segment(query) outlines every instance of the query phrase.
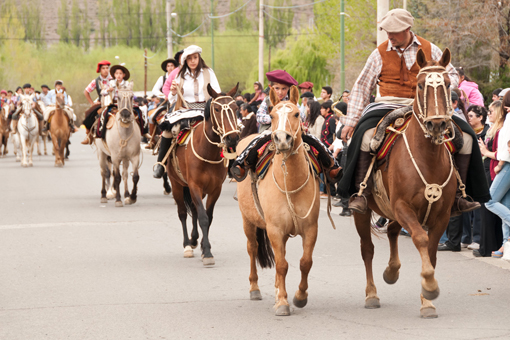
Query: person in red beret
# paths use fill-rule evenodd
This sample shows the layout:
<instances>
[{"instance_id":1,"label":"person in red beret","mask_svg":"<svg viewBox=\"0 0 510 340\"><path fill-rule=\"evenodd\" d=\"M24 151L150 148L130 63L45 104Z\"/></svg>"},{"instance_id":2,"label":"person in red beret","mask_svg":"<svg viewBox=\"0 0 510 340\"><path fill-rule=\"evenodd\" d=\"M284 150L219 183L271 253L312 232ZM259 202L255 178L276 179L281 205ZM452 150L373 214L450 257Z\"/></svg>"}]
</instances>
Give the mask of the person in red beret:
<instances>
[{"instance_id":1,"label":"person in red beret","mask_svg":"<svg viewBox=\"0 0 510 340\"><path fill-rule=\"evenodd\" d=\"M301 97L302 101L300 106L299 107L300 111L300 115L303 122L305 122L306 118L306 109L308 102L313 101L317 101L317 100L313 94L313 88L314 84L308 81L302 83L298 86L301 91ZM308 92L312 94L311 96L307 95L303 95Z\"/></svg>"},{"instance_id":2,"label":"person in red beret","mask_svg":"<svg viewBox=\"0 0 510 340\"><path fill-rule=\"evenodd\" d=\"M82 124L86 127L86 138L80 143L85 145L92 144L93 140L90 135L90 130L95 121L97 115L97 111L101 106L100 102L101 96L101 91L103 87L108 87L109 81L113 79L110 74L109 69L111 64L108 60L103 60L98 63L96 68L96 72L101 74L95 79L91 81L84 91L84 94L91 107L90 109L86 111L86 116ZM94 102L91 97L90 92L91 94L94 90L97 92L98 98L98 102Z\"/></svg>"},{"instance_id":3,"label":"person in red beret","mask_svg":"<svg viewBox=\"0 0 510 340\"><path fill-rule=\"evenodd\" d=\"M270 84L269 86L274 89L280 100L280 101L289 100L288 96L288 92L291 86L293 85L297 86L298 84L296 80L289 74L283 70L275 70L265 74ZM271 119L269 115L272 106L269 99L269 96L267 96L260 106L258 110L256 115L257 121L259 125L259 134L270 128L271 123Z\"/></svg>"}]
</instances>

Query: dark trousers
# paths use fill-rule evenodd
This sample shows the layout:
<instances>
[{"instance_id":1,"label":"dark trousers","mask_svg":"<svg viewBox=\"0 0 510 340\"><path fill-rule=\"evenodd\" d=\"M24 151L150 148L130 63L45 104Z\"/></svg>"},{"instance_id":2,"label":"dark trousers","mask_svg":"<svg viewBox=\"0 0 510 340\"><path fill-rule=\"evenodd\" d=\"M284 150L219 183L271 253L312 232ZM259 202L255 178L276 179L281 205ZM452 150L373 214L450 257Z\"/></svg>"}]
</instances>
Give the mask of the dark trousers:
<instances>
[{"instance_id":1,"label":"dark trousers","mask_svg":"<svg viewBox=\"0 0 510 340\"><path fill-rule=\"evenodd\" d=\"M471 244L472 242L480 244L481 215L481 209L476 210L463 214L463 232L461 242L465 244Z\"/></svg>"},{"instance_id":2,"label":"dark trousers","mask_svg":"<svg viewBox=\"0 0 510 340\"><path fill-rule=\"evenodd\" d=\"M463 213L462 215L453 217L450 218L447 230L448 241L445 243L454 250L461 250L461 244L460 246L463 230L463 225L464 215L468 213Z\"/></svg>"}]
</instances>

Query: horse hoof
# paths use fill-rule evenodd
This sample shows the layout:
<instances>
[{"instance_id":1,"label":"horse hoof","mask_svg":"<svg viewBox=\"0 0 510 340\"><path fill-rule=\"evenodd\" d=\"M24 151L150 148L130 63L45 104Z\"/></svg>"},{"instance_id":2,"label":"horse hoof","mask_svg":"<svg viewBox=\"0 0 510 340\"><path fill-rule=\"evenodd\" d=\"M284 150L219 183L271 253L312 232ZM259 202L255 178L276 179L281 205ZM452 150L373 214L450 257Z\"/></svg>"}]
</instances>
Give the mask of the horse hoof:
<instances>
[{"instance_id":1,"label":"horse hoof","mask_svg":"<svg viewBox=\"0 0 510 340\"><path fill-rule=\"evenodd\" d=\"M29 162L28 165L29 167L33 167L33 163L31 162Z\"/></svg>"},{"instance_id":2,"label":"horse hoof","mask_svg":"<svg viewBox=\"0 0 510 340\"><path fill-rule=\"evenodd\" d=\"M116 201L115 203L115 207L123 207L123 205L122 201Z\"/></svg>"},{"instance_id":3,"label":"horse hoof","mask_svg":"<svg viewBox=\"0 0 510 340\"><path fill-rule=\"evenodd\" d=\"M300 300L295 297L294 296L293 301L294 306L299 307L297 308L302 308L306 306L307 304L307 298L303 299L305 300Z\"/></svg>"},{"instance_id":4,"label":"horse hoof","mask_svg":"<svg viewBox=\"0 0 510 340\"><path fill-rule=\"evenodd\" d=\"M388 284L393 284L397 282L399 278L399 272L397 271L395 276L392 278L389 277L388 274L389 269L387 267L386 269L383 273L383 277L384 281Z\"/></svg>"},{"instance_id":5,"label":"horse hoof","mask_svg":"<svg viewBox=\"0 0 510 340\"><path fill-rule=\"evenodd\" d=\"M290 316L290 307L287 305L280 305L276 310L275 315L278 316Z\"/></svg>"},{"instance_id":6,"label":"horse hoof","mask_svg":"<svg viewBox=\"0 0 510 340\"><path fill-rule=\"evenodd\" d=\"M432 307L425 307L420 310L420 314L421 318L429 319L433 318L437 318L438 316L437 311L436 313L436 308Z\"/></svg>"},{"instance_id":7,"label":"horse hoof","mask_svg":"<svg viewBox=\"0 0 510 340\"><path fill-rule=\"evenodd\" d=\"M108 203L108 201L106 197L102 197L101 199L101 203Z\"/></svg>"},{"instance_id":8,"label":"horse hoof","mask_svg":"<svg viewBox=\"0 0 510 340\"><path fill-rule=\"evenodd\" d=\"M429 300L433 300L437 298L439 296L440 292L439 287L434 291L431 292L426 290L422 287L422 294L425 299Z\"/></svg>"},{"instance_id":9,"label":"horse hoof","mask_svg":"<svg viewBox=\"0 0 510 340\"><path fill-rule=\"evenodd\" d=\"M126 197L128 198L125 198L124 204L126 205L130 205L134 203L134 202L131 201L130 197Z\"/></svg>"},{"instance_id":10,"label":"horse hoof","mask_svg":"<svg viewBox=\"0 0 510 340\"><path fill-rule=\"evenodd\" d=\"M215 265L215 262L214 257L210 257L208 258L205 257L201 260L203 261L203 265L206 266L210 266Z\"/></svg>"},{"instance_id":11,"label":"horse hoof","mask_svg":"<svg viewBox=\"0 0 510 340\"><path fill-rule=\"evenodd\" d=\"M250 292L250 300L262 300L262 298L260 290L255 290Z\"/></svg>"},{"instance_id":12,"label":"horse hoof","mask_svg":"<svg viewBox=\"0 0 510 340\"><path fill-rule=\"evenodd\" d=\"M166 196L170 195L171 192L166 192L168 191L164 190L164 195L168 195Z\"/></svg>"},{"instance_id":13,"label":"horse hoof","mask_svg":"<svg viewBox=\"0 0 510 340\"><path fill-rule=\"evenodd\" d=\"M190 246L192 249L196 249L198 245L198 243L194 245L193 244Z\"/></svg>"},{"instance_id":14,"label":"horse hoof","mask_svg":"<svg viewBox=\"0 0 510 340\"><path fill-rule=\"evenodd\" d=\"M25 163L22 163L22 167L27 167L29 166Z\"/></svg>"},{"instance_id":15,"label":"horse hoof","mask_svg":"<svg viewBox=\"0 0 510 340\"><path fill-rule=\"evenodd\" d=\"M184 257L187 258L192 258L194 257L193 250L191 246L186 246L184 250Z\"/></svg>"},{"instance_id":16,"label":"horse hoof","mask_svg":"<svg viewBox=\"0 0 510 340\"><path fill-rule=\"evenodd\" d=\"M47 152L44 152L44 155L47 155Z\"/></svg>"},{"instance_id":17,"label":"horse hoof","mask_svg":"<svg viewBox=\"0 0 510 340\"><path fill-rule=\"evenodd\" d=\"M365 308L369 309L373 309L380 308L380 302L378 297L370 297L365 300Z\"/></svg>"}]
</instances>

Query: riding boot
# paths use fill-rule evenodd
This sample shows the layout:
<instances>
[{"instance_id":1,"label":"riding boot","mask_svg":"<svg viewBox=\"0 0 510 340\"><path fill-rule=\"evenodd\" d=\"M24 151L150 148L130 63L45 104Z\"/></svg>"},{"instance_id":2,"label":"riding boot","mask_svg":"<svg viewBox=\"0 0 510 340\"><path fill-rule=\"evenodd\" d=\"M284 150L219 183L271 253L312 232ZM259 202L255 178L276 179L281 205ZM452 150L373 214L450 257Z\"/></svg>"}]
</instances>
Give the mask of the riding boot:
<instances>
[{"instance_id":1,"label":"riding boot","mask_svg":"<svg viewBox=\"0 0 510 340\"><path fill-rule=\"evenodd\" d=\"M150 134L149 142L146 146L145 148L148 149L152 149L154 145L154 140L155 134L154 136L154 131L156 127L155 124L153 124L149 123L149 136Z\"/></svg>"},{"instance_id":2,"label":"riding boot","mask_svg":"<svg viewBox=\"0 0 510 340\"><path fill-rule=\"evenodd\" d=\"M92 137L91 130L87 129L86 130L86 134L85 139L80 143L84 145L88 145L92 144L93 139Z\"/></svg>"},{"instance_id":3,"label":"riding boot","mask_svg":"<svg viewBox=\"0 0 510 340\"><path fill-rule=\"evenodd\" d=\"M462 197L462 193L458 185L455 200L451 212L451 217L458 216L462 214L460 213L472 211L481 207L481 205L477 202L473 202L469 201ZM471 154L461 154L457 153L454 156L456 166L461 179L463 184L466 184L468 170L470 162Z\"/></svg>"},{"instance_id":4,"label":"riding boot","mask_svg":"<svg viewBox=\"0 0 510 340\"><path fill-rule=\"evenodd\" d=\"M358 192L351 197L349 201L349 209L361 214L365 214L368 207L367 201L367 197L371 194L372 183L372 179L373 178L369 177L366 184L366 187L360 195L358 195L360 189L360 185L364 180L369 168L373 157L369 152L361 151L357 163L355 177L355 187Z\"/></svg>"},{"instance_id":5,"label":"riding boot","mask_svg":"<svg viewBox=\"0 0 510 340\"><path fill-rule=\"evenodd\" d=\"M167 153L172 143L172 138L166 138L162 136L161 135L161 140L157 161L158 162L155 167L153 174L154 179L155 178L162 178L165 172L165 167L161 164Z\"/></svg>"}]
</instances>

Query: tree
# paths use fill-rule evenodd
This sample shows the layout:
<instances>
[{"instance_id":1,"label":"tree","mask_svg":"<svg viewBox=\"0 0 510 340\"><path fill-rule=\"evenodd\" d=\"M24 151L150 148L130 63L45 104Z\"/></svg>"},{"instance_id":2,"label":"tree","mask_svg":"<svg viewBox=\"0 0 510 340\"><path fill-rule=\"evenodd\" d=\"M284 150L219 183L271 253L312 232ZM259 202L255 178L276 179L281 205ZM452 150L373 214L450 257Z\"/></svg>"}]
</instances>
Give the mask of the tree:
<instances>
[{"instance_id":1,"label":"tree","mask_svg":"<svg viewBox=\"0 0 510 340\"><path fill-rule=\"evenodd\" d=\"M35 43L38 47L42 46L44 38L44 31L41 13L40 3L33 0L28 1L23 3L21 7L21 18L25 32L24 36L24 40L30 42Z\"/></svg>"},{"instance_id":2,"label":"tree","mask_svg":"<svg viewBox=\"0 0 510 340\"><path fill-rule=\"evenodd\" d=\"M71 35L71 39L74 43L76 46L80 46L81 32L82 34L80 8L78 4L77 0L73 0L72 2L71 9L71 18L70 25Z\"/></svg>"},{"instance_id":3,"label":"tree","mask_svg":"<svg viewBox=\"0 0 510 340\"><path fill-rule=\"evenodd\" d=\"M246 6L241 9L228 17L226 25L227 29L239 31L245 31L251 29L253 22L247 18L246 13ZM230 0L230 13L236 10L245 4L247 0Z\"/></svg>"},{"instance_id":4,"label":"tree","mask_svg":"<svg viewBox=\"0 0 510 340\"><path fill-rule=\"evenodd\" d=\"M83 46L85 50L89 50L90 46L91 23L88 16L88 3L86 0L85 4L85 8L84 11L82 15L82 31L83 39L82 37L83 42Z\"/></svg>"},{"instance_id":5,"label":"tree","mask_svg":"<svg viewBox=\"0 0 510 340\"><path fill-rule=\"evenodd\" d=\"M269 9L265 9L264 20L264 36L268 49L268 70L271 71L271 49L276 47L281 43L285 41L286 37L291 33L292 23L294 17L294 13L292 9L281 9L271 8ZM275 6L288 6L292 5L291 1L283 0L275 0L273 4Z\"/></svg>"},{"instance_id":6,"label":"tree","mask_svg":"<svg viewBox=\"0 0 510 340\"><path fill-rule=\"evenodd\" d=\"M174 31L181 35L185 35L194 30L200 25L202 24L203 20L202 8L197 0L176 0L175 9L176 14L177 12L177 20L172 19L172 26L174 29ZM174 36L174 40L180 45L182 38L178 36Z\"/></svg>"},{"instance_id":7,"label":"tree","mask_svg":"<svg viewBox=\"0 0 510 340\"><path fill-rule=\"evenodd\" d=\"M57 32L59 35L61 43L62 42L69 43L70 39L69 28L70 30L70 19L68 9L68 5L66 0L61 0L61 5L59 9L58 10L58 19Z\"/></svg>"}]
</instances>

